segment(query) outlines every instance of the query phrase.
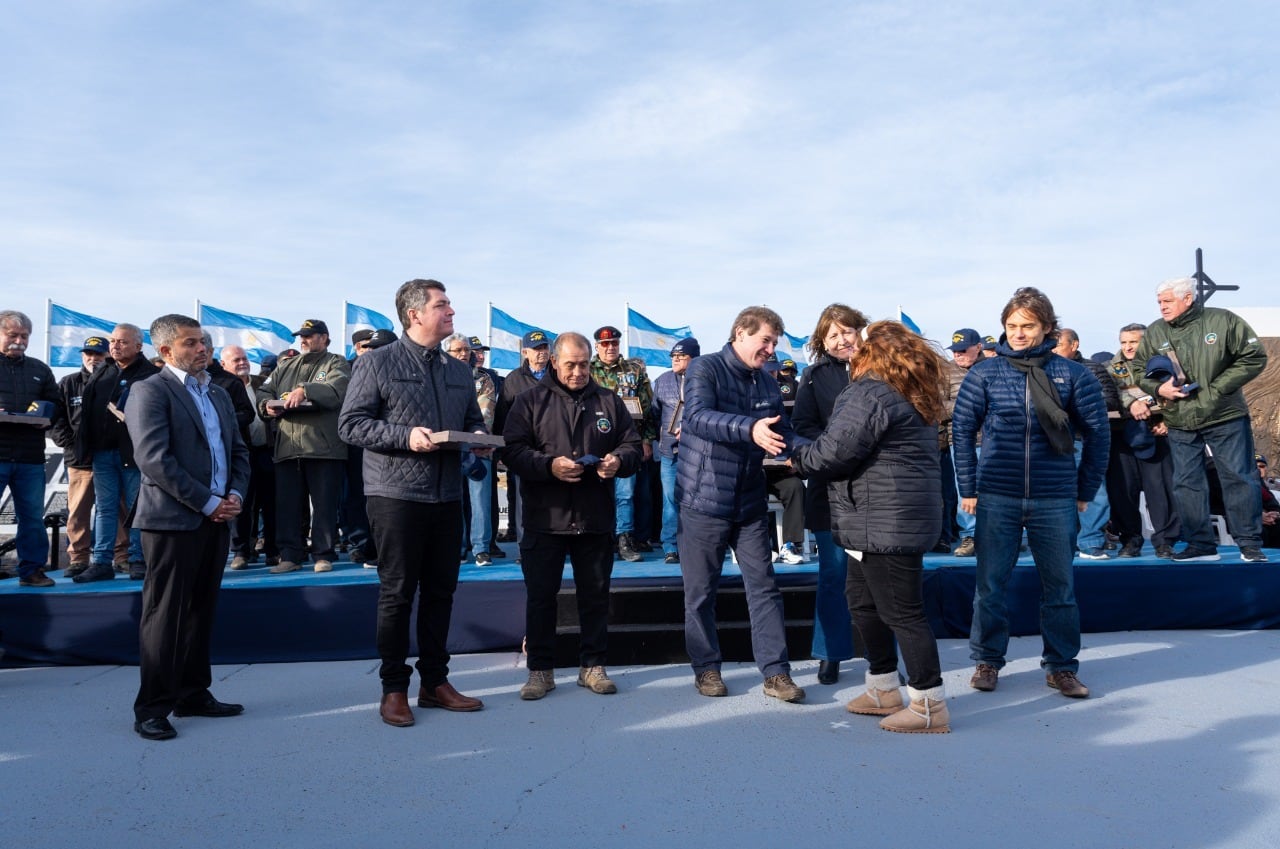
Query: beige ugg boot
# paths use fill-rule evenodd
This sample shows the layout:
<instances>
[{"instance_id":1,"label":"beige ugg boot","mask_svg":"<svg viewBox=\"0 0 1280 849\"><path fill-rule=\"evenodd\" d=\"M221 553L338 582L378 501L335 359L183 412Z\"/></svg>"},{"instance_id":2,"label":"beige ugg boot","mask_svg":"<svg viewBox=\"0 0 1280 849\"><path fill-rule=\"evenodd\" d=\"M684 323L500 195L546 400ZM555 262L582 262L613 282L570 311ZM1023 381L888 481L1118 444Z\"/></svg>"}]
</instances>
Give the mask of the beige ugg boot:
<instances>
[{"instance_id":1,"label":"beige ugg boot","mask_svg":"<svg viewBox=\"0 0 1280 849\"><path fill-rule=\"evenodd\" d=\"M865 676L866 690L846 705L848 712L865 715L889 716L904 708L897 670L876 676L868 671Z\"/></svg>"},{"instance_id":2,"label":"beige ugg boot","mask_svg":"<svg viewBox=\"0 0 1280 849\"><path fill-rule=\"evenodd\" d=\"M945 690L940 686L923 691L908 686L909 705L904 709L882 720L879 726L885 730L906 733L950 733L949 713L945 700Z\"/></svg>"}]
</instances>

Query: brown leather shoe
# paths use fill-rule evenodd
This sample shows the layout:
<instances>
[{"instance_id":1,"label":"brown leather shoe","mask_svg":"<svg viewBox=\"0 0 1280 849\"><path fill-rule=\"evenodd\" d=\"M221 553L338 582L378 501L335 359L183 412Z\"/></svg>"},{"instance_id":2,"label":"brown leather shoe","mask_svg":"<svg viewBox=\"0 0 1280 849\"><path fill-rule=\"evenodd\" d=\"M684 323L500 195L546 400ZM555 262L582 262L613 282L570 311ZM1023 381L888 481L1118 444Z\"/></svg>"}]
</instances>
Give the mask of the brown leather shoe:
<instances>
[{"instance_id":1,"label":"brown leather shoe","mask_svg":"<svg viewBox=\"0 0 1280 849\"><path fill-rule=\"evenodd\" d=\"M993 691L997 688L999 671L995 666L983 663L978 663L969 684L972 688L980 691L989 692Z\"/></svg>"},{"instance_id":2,"label":"brown leather shoe","mask_svg":"<svg viewBox=\"0 0 1280 849\"><path fill-rule=\"evenodd\" d=\"M468 712L477 711L483 708L483 702L478 699L462 695L447 681L430 690L424 686L419 688L418 707L429 708L437 707L456 712Z\"/></svg>"},{"instance_id":3,"label":"brown leather shoe","mask_svg":"<svg viewBox=\"0 0 1280 849\"><path fill-rule=\"evenodd\" d=\"M384 693L381 700L380 709L380 715L383 722L389 725L400 727L414 726L415 719L408 703L407 693L403 692Z\"/></svg>"}]
</instances>

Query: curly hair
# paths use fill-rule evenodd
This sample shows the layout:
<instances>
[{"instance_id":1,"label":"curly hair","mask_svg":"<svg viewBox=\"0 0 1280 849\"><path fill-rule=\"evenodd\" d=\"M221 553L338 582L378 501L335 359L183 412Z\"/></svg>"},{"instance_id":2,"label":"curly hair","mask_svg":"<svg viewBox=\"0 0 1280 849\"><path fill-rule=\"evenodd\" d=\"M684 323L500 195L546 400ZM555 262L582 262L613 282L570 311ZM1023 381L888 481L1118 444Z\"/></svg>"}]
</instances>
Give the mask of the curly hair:
<instances>
[{"instance_id":1,"label":"curly hair","mask_svg":"<svg viewBox=\"0 0 1280 849\"><path fill-rule=\"evenodd\" d=\"M929 342L896 320L882 320L873 323L866 329L864 342L851 360L850 371L852 381L867 375L886 382L906 398L927 423L939 424L944 417L946 389L948 385L943 359Z\"/></svg>"}]
</instances>

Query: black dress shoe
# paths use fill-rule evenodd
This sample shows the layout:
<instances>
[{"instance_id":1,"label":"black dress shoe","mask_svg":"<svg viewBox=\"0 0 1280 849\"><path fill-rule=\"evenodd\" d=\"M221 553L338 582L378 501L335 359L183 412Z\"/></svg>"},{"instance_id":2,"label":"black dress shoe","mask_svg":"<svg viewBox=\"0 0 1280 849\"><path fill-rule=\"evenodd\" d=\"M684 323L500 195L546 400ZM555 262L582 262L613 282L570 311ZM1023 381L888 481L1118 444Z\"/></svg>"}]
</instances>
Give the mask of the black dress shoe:
<instances>
[{"instance_id":1,"label":"black dress shoe","mask_svg":"<svg viewBox=\"0 0 1280 849\"><path fill-rule=\"evenodd\" d=\"M158 717L134 722L134 731L144 739L153 740L165 740L175 738L178 734L166 717Z\"/></svg>"},{"instance_id":2,"label":"black dress shoe","mask_svg":"<svg viewBox=\"0 0 1280 849\"><path fill-rule=\"evenodd\" d=\"M820 660L817 679L820 684L828 685L837 683L840 676L840 665L839 661Z\"/></svg>"},{"instance_id":3,"label":"black dress shoe","mask_svg":"<svg viewBox=\"0 0 1280 849\"><path fill-rule=\"evenodd\" d=\"M196 716L207 717L226 717L239 715L244 711L243 705L231 703L223 703L219 701L210 694L205 699L193 702L177 704L174 710L174 715L180 717Z\"/></svg>"}]
</instances>

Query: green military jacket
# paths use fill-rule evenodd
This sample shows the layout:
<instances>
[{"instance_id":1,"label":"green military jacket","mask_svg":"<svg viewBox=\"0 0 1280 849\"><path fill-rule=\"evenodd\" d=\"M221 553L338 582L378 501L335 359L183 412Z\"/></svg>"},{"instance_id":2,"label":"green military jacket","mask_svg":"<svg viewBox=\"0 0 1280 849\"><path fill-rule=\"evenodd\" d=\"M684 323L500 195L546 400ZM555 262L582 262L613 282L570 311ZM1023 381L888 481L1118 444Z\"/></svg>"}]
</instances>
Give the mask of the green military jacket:
<instances>
[{"instance_id":1,"label":"green military jacket","mask_svg":"<svg viewBox=\"0 0 1280 849\"><path fill-rule=\"evenodd\" d=\"M276 463L293 459L347 459L347 447L338 436L338 418L346 393L351 371L350 365L342 356L329 352L303 354L282 362L261 387L273 399L282 399L297 387L302 387L310 405L289 411L284 416L270 420L278 423L274 456ZM268 421L264 400L259 402L259 413Z\"/></svg>"},{"instance_id":2,"label":"green military jacket","mask_svg":"<svg viewBox=\"0 0 1280 849\"><path fill-rule=\"evenodd\" d=\"M651 415L653 392L645 365L640 360L621 358L611 366L607 366L596 354L590 362L591 377L599 385L616 393L632 413L635 426L643 440L651 443L657 441L657 426ZM632 409L633 405L626 399L636 399L639 403L639 412Z\"/></svg>"}]
</instances>

